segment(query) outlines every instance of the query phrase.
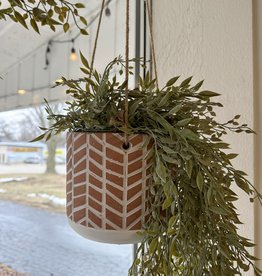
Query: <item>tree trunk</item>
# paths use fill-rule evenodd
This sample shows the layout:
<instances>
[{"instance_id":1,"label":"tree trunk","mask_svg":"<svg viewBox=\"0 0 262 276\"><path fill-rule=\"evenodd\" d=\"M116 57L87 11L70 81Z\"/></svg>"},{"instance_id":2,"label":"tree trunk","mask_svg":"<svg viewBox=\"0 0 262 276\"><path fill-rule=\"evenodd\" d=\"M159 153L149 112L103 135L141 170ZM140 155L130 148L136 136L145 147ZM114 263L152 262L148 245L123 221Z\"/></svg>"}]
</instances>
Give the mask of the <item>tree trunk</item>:
<instances>
[{"instance_id":1,"label":"tree trunk","mask_svg":"<svg viewBox=\"0 0 262 276\"><path fill-rule=\"evenodd\" d=\"M55 167L56 163L55 162L55 157L56 153L57 143L56 139L53 136L47 143L48 156L46 162L46 169L45 173L48 174L55 174L57 173Z\"/></svg>"}]
</instances>

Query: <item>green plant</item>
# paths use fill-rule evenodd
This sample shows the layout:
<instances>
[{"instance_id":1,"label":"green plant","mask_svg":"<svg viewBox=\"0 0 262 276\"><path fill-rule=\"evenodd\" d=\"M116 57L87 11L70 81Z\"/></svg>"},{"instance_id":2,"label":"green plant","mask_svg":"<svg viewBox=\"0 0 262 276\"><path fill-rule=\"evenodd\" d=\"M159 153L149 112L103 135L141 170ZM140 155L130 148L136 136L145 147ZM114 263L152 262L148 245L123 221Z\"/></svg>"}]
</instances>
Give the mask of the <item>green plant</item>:
<instances>
[{"instance_id":1,"label":"green plant","mask_svg":"<svg viewBox=\"0 0 262 276\"><path fill-rule=\"evenodd\" d=\"M232 188L235 184L247 194L252 202L257 198L262 204L262 196L245 177L245 173L233 167L231 161L237 154L223 152L230 146L221 139L229 132L242 133L254 133L246 124L238 125L239 114L226 123L220 123L215 120L215 109L222 107L221 103L213 101L220 94L210 91L200 90L203 81L191 86L192 76L177 84L179 77L171 78L162 89L158 89L155 80L147 73L145 79L140 78L139 84L136 88L129 90L129 126L125 127L123 113L126 81L118 81L119 75L121 75L125 66L122 58L117 58L107 66L103 75L92 69L85 57L81 54L83 66L81 69L85 76L76 80L63 79L62 83L56 84L68 87L67 92L73 99L67 103L66 114L54 114L47 102L46 108L48 118L54 122L50 128L41 128L46 132L34 140L45 139L62 131L91 132L96 131L119 131L127 133L147 133L154 141L153 155L154 159L153 182L150 188L151 197L150 208L150 216L141 233L143 240L137 252L137 257L129 271L129 275L135 275L136 270L141 275L215 275L239 275L253 267L257 275L262 275L262 271L253 264L256 259L246 250L254 245L250 240L237 234L237 226L240 222L234 203L239 198ZM111 74L116 65L120 67L118 74Z\"/></svg>"},{"instance_id":2,"label":"green plant","mask_svg":"<svg viewBox=\"0 0 262 276\"><path fill-rule=\"evenodd\" d=\"M26 0L28 1L20 0L8 0L8 7L4 8L1 8L1 0L0 3L0 20L6 20L9 18L16 22L20 23L24 27L28 30L28 22L34 30L38 33L40 33L39 29L39 25L45 26L45 25L49 26L51 30L55 31L57 25L62 25L64 32L68 31L70 27L69 21L71 16L73 18L74 24L79 28L81 33L85 35L87 34L85 28L79 25L78 18L85 27L88 24L85 18L79 14L79 9L86 7L81 3L71 3L65 0Z\"/></svg>"}]
</instances>

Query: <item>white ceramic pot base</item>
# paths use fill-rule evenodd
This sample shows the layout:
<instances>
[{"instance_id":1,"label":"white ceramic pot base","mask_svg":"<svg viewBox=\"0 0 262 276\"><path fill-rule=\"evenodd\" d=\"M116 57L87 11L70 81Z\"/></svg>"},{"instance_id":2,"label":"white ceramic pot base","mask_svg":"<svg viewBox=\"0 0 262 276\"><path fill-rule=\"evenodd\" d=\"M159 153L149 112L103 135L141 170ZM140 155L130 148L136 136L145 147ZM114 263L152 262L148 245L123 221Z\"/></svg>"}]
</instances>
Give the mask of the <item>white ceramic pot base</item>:
<instances>
[{"instance_id":1,"label":"white ceramic pot base","mask_svg":"<svg viewBox=\"0 0 262 276\"><path fill-rule=\"evenodd\" d=\"M137 234L138 230L134 230L130 231L126 230L104 230L89 228L85 226L78 224L74 222L70 219L68 217L68 222L70 226L71 226L73 230L85 238L98 242L104 243L121 244L132 244L141 242L142 238L142 237Z\"/></svg>"}]
</instances>

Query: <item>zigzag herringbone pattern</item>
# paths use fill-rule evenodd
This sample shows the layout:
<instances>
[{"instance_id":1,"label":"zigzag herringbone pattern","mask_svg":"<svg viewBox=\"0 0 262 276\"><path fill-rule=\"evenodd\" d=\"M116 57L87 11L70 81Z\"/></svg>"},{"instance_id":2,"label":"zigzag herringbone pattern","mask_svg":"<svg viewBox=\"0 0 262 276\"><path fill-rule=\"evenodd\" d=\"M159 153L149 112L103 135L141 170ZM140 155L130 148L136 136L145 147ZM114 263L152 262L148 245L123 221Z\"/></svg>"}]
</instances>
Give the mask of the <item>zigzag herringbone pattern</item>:
<instances>
[{"instance_id":1,"label":"zigzag herringbone pattern","mask_svg":"<svg viewBox=\"0 0 262 276\"><path fill-rule=\"evenodd\" d=\"M124 139L122 134L112 133L78 133L74 132L67 135L67 215L74 222L90 228L114 230L139 230L145 220L147 213L148 191L151 180L151 175L152 159L149 152L152 147L152 143L148 143L148 136L144 135L133 135L128 138L131 146L128 150L122 150Z\"/></svg>"}]
</instances>

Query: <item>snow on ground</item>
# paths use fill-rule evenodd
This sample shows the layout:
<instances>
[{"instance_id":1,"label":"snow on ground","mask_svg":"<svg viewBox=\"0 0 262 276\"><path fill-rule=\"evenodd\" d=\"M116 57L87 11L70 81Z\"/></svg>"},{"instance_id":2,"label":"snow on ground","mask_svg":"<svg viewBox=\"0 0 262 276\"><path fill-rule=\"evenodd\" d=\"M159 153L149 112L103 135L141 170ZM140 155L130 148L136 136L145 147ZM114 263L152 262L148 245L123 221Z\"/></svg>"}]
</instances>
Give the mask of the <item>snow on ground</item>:
<instances>
[{"instance_id":1,"label":"snow on ground","mask_svg":"<svg viewBox=\"0 0 262 276\"><path fill-rule=\"evenodd\" d=\"M60 205L65 206L66 204L66 199L64 198L60 198L53 195L49 195L45 193L37 193L39 194L33 193L31 193L26 196L31 197L38 197L47 199L52 202L52 203L56 205Z\"/></svg>"},{"instance_id":2,"label":"snow on ground","mask_svg":"<svg viewBox=\"0 0 262 276\"><path fill-rule=\"evenodd\" d=\"M0 178L0 183L4 183L15 182L20 182L24 181L28 179L28 177L18 177L14 178L8 177L10 178Z\"/></svg>"}]
</instances>

